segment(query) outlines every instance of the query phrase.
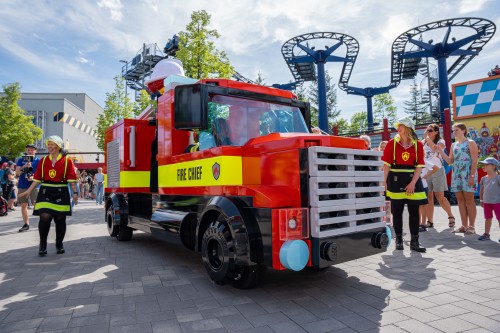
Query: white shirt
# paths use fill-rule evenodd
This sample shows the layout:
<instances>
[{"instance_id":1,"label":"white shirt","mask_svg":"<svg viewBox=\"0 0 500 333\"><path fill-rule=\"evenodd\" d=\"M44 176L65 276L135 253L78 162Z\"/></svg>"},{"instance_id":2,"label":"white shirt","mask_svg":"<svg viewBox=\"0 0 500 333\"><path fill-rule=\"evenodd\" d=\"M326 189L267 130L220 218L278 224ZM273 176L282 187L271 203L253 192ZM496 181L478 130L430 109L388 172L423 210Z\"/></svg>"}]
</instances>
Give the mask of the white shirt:
<instances>
[{"instance_id":1,"label":"white shirt","mask_svg":"<svg viewBox=\"0 0 500 333\"><path fill-rule=\"evenodd\" d=\"M424 161L428 161L434 165L440 168L444 167L443 166L442 159L437 150L434 153L428 144L424 144ZM442 139L440 139L437 144L437 145L441 144L445 145L445 141Z\"/></svg>"}]
</instances>

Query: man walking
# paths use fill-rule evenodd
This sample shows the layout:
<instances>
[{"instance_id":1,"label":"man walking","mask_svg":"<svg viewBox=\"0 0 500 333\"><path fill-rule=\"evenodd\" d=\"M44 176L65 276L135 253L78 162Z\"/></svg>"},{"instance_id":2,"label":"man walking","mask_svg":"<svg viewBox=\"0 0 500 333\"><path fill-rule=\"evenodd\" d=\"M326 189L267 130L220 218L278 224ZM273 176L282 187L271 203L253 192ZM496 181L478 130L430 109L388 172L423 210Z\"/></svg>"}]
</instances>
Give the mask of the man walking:
<instances>
[{"instance_id":1,"label":"man walking","mask_svg":"<svg viewBox=\"0 0 500 333\"><path fill-rule=\"evenodd\" d=\"M30 186L33 180L33 176L35 172L39 162L39 158L35 157L36 151L36 146L32 144L28 144L26 147L26 151L23 157L18 159L16 169L16 173L19 177L18 190L20 194L26 191ZM24 197L18 198L18 204L21 203L21 208L22 216L24 224L18 231L21 232L29 230L28 204L30 199L32 204L34 204L36 200L38 193L38 188L36 188L30 193L29 197Z\"/></svg>"}]
</instances>

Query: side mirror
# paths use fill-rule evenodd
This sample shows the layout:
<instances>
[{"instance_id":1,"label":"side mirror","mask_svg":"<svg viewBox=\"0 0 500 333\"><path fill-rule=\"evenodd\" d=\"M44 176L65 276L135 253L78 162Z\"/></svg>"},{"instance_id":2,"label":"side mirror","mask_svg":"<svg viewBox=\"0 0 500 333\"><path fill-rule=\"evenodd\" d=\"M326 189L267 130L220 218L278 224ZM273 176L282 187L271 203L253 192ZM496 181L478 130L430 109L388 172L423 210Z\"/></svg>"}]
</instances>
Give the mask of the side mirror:
<instances>
[{"instance_id":1,"label":"side mirror","mask_svg":"<svg viewBox=\"0 0 500 333\"><path fill-rule=\"evenodd\" d=\"M180 85L175 87L174 100L174 128L180 130L189 130L198 129L202 130L208 128L208 89L206 85L202 84L193 84L191 85Z\"/></svg>"}]
</instances>

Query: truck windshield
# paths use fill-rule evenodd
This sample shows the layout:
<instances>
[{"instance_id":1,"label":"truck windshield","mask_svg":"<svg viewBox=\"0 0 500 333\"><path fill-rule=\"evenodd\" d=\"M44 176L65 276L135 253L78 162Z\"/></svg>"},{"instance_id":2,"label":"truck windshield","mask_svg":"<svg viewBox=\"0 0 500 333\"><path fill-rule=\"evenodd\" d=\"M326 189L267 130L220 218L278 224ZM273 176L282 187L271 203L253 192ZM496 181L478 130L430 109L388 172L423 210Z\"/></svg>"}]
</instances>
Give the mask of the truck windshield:
<instances>
[{"instance_id":1,"label":"truck windshield","mask_svg":"<svg viewBox=\"0 0 500 333\"><path fill-rule=\"evenodd\" d=\"M250 139L272 133L308 133L309 131L299 108L291 106L272 103L219 95L214 95L210 97L208 107L209 125L208 129L199 133L200 143L200 149L205 149L217 146L229 145L234 146L242 146Z\"/></svg>"}]
</instances>

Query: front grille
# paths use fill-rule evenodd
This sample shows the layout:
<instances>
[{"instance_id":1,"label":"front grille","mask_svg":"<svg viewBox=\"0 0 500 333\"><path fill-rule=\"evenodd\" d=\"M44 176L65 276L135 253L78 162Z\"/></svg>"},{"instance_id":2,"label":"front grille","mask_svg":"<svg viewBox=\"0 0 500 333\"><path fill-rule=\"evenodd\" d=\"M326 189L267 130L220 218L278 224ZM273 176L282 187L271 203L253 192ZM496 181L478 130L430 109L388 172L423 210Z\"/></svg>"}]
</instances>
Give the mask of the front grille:
<instances>
[{"instance_id":1,"label":"front grille","mask_svg":"<svg viewBox=\"0 0 500 333\"><path fill-rule=\"evenodd\" d=\"M385 226L385 222L381 218L386 215L382 207L385 207L385 199L382 193L384 189L381 183L383 179L383 173L382 169L383 163L380 159L382 153L378 151L322 147L317 146L308 148L309 181L310 197L309 201L310 211L311 237L323 238L334 236Z\"/></svg>"},{"instance_id":2,"label":"front grille","mask_svg":"<svg viewBox=\"0 0 500 333\"><path fill-rule=\"evenodd\" d=\"M107 168L107 188L120 188L120 143L118 139L107 143L107 154L106 158Z\"/></svg>"}]
</instances>

